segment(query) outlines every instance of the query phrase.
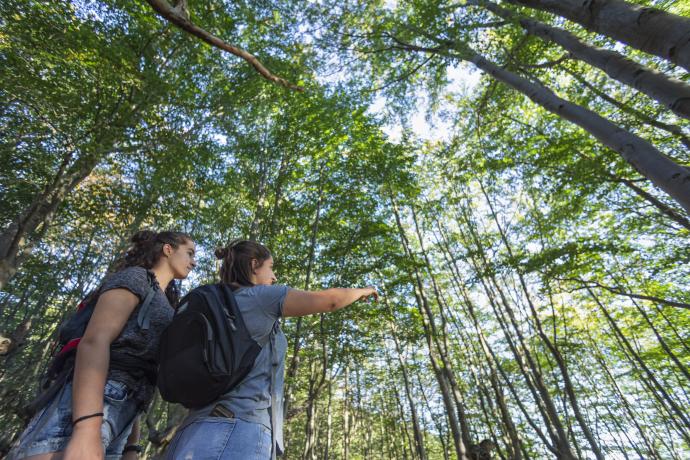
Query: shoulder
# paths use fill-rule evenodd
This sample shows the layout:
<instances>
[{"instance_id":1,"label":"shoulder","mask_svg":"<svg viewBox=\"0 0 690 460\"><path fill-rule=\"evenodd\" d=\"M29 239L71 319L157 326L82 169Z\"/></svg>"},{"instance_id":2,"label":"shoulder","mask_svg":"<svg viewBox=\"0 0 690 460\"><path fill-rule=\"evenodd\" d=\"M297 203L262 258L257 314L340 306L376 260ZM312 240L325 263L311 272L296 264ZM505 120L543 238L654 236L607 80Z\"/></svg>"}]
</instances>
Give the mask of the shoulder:
<instances>
[{"instance_id":1,"label":"shoulder","mask_svg":"<svg viewBox=\"0 0 690 460\"><path fill-rule=\"evenodd\" d=\"M242 289L242 291L246 292L249 296L282 296L286 295L291 288L287 286L283 285L257 285Z\"/></svg>"},{"instance_id":2,"label":"shoulder","mask_svg":"<svg viewBox=\"0 0 690 460\"><path fill-rule=\"evenodd\" d=\"M143 267L137 266L133 266L131 267L127 267L113 274L112 276L123 278L136 279L148 279L148 270Z\"/></svg>"},{"instance_id":3,"label":"shoulder","mask_svg":"<svg viewBox=\"0 0 690 460\"><path fill-rule=\"evenodd\" d=\"M142 299L150 288L151 284L148 270L142 267L135 267L128 267L121 270L106 277L102 287L101 292L114 289L123 288L129 290Z\"/></svg>"},{"instance_id":4,"label":"shoulder","mask_svg":"<svg viewBox=\"0 0 690 460\"><path fill-rule=\"evenodd\" d=\"M241 299L240 302L246 302L248 305L261 311L272 319L275 319L282 315L283 303L288 292L292 288L282 285L258 285L239 289L235 294L238 299Z\"/></svg>"}]
</instances>

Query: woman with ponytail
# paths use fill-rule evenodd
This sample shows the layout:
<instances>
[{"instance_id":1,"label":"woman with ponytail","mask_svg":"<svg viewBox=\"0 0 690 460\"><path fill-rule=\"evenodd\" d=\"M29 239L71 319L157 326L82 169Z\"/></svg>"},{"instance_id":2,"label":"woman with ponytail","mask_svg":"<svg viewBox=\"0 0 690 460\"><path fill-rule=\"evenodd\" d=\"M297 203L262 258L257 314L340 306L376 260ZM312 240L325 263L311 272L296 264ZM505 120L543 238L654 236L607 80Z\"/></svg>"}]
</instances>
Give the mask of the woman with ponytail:
<instances>
[{"instance_id":1,"label":"woman with ponytail","mask_svg":"<svg viewBox=\"0 0 690 460\"><path fill-rule=\"evenodd\" d=\"M164 232L140 231L131 238L131 245L125 254L115 265L115 272L108 276L96 293L98 297L86 330L78 345L72 377L32 419L8 458L12 460L26 459L37 460L60 459L135 459L140 451L138 444L139 435L138 416L150 401L154 393L157 350L161 332L171 322L178 297L175 280L185 279L195 265L195 244L188 235L178 232ZM146 296L151 300L147 304L145 327L140 324L139 314Z\"/></svg>"},{"instance_id":2,"label":"woman with ponytail","mask_svg":"<svg viewBox=\"0 0 690 460\"><path fill-rule=\"evenodd\" d=\"M240 384L207 406L192 412L179 428L166 454L166 460L193 459L197 460L268 459L283 451L283 385L287 340L280 327L280 318L332 312L369 297L378 298L374 287L356 288L334 288L318 291L303 291L276 284L271 253L265 246L253 241L235 240L226 247L218 249L215 256L222 261L220 273L221 281L231 287L244 322L253 339L258 343L265 343L255 361L252 369Z\"/></svg>"}]
</instances>

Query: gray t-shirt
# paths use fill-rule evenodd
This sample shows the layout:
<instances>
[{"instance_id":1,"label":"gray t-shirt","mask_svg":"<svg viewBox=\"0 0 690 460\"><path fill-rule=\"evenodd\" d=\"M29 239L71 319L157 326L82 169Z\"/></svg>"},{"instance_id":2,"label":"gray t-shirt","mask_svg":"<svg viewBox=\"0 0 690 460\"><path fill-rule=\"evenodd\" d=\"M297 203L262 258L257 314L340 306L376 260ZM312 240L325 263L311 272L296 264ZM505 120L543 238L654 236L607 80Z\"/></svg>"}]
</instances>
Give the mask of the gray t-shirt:
<instances>
[{"instance_id":1,"label":"gray t-shirt","mask_svg":"<svg viewBox=\"0 0 690 460\"><path fill-rule=\"evenodd\" d=\"M154 277L155 294L150 304L149 311L150 326L148 330L143 330L138 326L137 317L142 304L137 306L130 316L120 334L111 344L111 351L115 351L139 358L154 364L157 362L158 350L161 334L173 318L174 311ZM141 267L128 267L107 277L102 286L101 293L114 289L125 289L136 295L141 302L149 291L151 284L145 268ZM122 382L130 388L134 393L135 398L146 405L154 395L154 386L145 378L138 378L125 371L114 369L109 369L108 378Z\"/></svg>"},{"instance_id":2,"label":"gray t-shirt","mask_svg":"<svg viewBox=\"0 0 690 460\"><path fill-rule=\"evenodd\" d=\"M287 341L278 321L282 314L283 303L290 288L282 285L261 285L241 288L234 292L240 312L251 336L260 344L266 343L257 357L253 368L240 384L220 399L203 408L191 412L183 424L184 426L199 418L207 416L219 402L232 411L237 418L250 422L259 423L271 429L271 372L275 370L276 420L276 431L275 436L279 451L283 452L283 396L285 357L287 349ZM271 344L266 342L272 337L272 345L275 349L275 367L271 362ZM271 335L271 330L275 330L275 334Z\"/></svg>"}]
</instances>

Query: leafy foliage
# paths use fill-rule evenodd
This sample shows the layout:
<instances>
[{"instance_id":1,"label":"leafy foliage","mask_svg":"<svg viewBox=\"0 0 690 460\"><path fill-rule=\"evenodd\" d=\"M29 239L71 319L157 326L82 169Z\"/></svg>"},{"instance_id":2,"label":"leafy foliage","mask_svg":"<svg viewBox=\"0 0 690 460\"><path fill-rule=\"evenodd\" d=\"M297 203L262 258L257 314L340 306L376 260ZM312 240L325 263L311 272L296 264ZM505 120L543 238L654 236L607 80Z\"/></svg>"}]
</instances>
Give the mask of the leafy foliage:
<instances>
[{"instance_id":1,"label":"leafy foliage","mask_svg":"<svg viewBox=\"0 0 690 460\"><path fill-rule=\"evenodd\" d=\"M284 321L289 342L288 365L286 438L288 458L454 458L457 444L492 440L499 458L595 458L597 448L605 458L686 458L690 448L688 420L690 300L687 214L614 153L583 131L486 74L473 84L462 63L470 48L515 74L541 84L646 139L679 163L687 163L687 120L508 21L499 20L486 9L458 2L191 2L192 19L207 30L256 54L273 72L307 87L303 94L270 85L246 65L162 22L143 2L104 1L53 2L7 0L0 7L0 223L6 228L66 171L91 161L94 167L66 193L52 218L25 236L34 246L0 294L0 330L16 342L0 363L0 420L5 450L23 428L20 409L34 394L35 384L49 358L56 328L84 294L95 288L131 233L143 227L183 229L193 234L200 250L198 268L182 288L216 279L213 247L236 237L257 238L274 252L279 282L302 289L375 284L382 294L379 304L359 304L332 314ZM624 52L627 57L687 82L687 76L659 59L623 47L550 14L502 2L502 6L572 32L588 43ZM156 399L145 419L146 456L162 453L181 415L180 409ZM688 15L683 2L637 2ZM561 428L571 457L555 445ZM451 414L461 414L460 432L456 435ZM420 113L431 123L420 133Z\"/></svg>"}]
</instances>

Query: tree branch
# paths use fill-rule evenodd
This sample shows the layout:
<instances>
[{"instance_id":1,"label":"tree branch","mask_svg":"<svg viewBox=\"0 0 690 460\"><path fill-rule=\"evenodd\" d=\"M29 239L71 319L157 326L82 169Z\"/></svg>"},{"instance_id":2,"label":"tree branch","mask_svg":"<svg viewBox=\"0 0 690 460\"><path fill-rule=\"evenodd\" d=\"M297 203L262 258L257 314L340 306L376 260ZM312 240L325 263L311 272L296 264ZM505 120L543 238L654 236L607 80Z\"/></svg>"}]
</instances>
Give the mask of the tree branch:
<instances>
[{"instance_id":1,"label":"tree branch","mask_svg":"<svg viewBox=\"0 0 690 460\"><path fill-rule=\"evenodd\" d=\"M409 71L405 73L399 77L387 82L384 84L374 88L368 90L364 90L364 92L371 93L380 91L389 87L397 83L399 83L407 79L413 75L417 73L417 71L423 67L427 64L434 58L435 54L429 54L431 55L422 62Z\"/></svg>"},{"instance_id":2,"label":"tree branch","mask_svg":"<svg viewBox=\"0 0 690 460\"><path fill-rule=\"evenodd\" d=\"M618 288L604 285L594 281L588 281L577 278L559 278L560 280L580 283L584 289L598 288L603 289L617 295L623 296L635 299L645 300L679 308L690 309L690 304L665 299L653 296L632 293L626 292Z\"/></svg>"},{"instance_id":3,"label":"tree branch","mask_svg":"<svg viewBox=\"0 0 690 460\"><path fill-rule=\"evenodd\" d=\"M302 92L305 88L293 84L286 80L273 74L252 54L244 50L225 42L221 39L192 23L185 15L181 14L184 8L174 8L169 4L167 0L146 0L149 5L161 16L183 30L199 38L209 44L239 57L243 59L251 65L261 76L270 81L290 89Z\"/></svg>"}]
</instances>

